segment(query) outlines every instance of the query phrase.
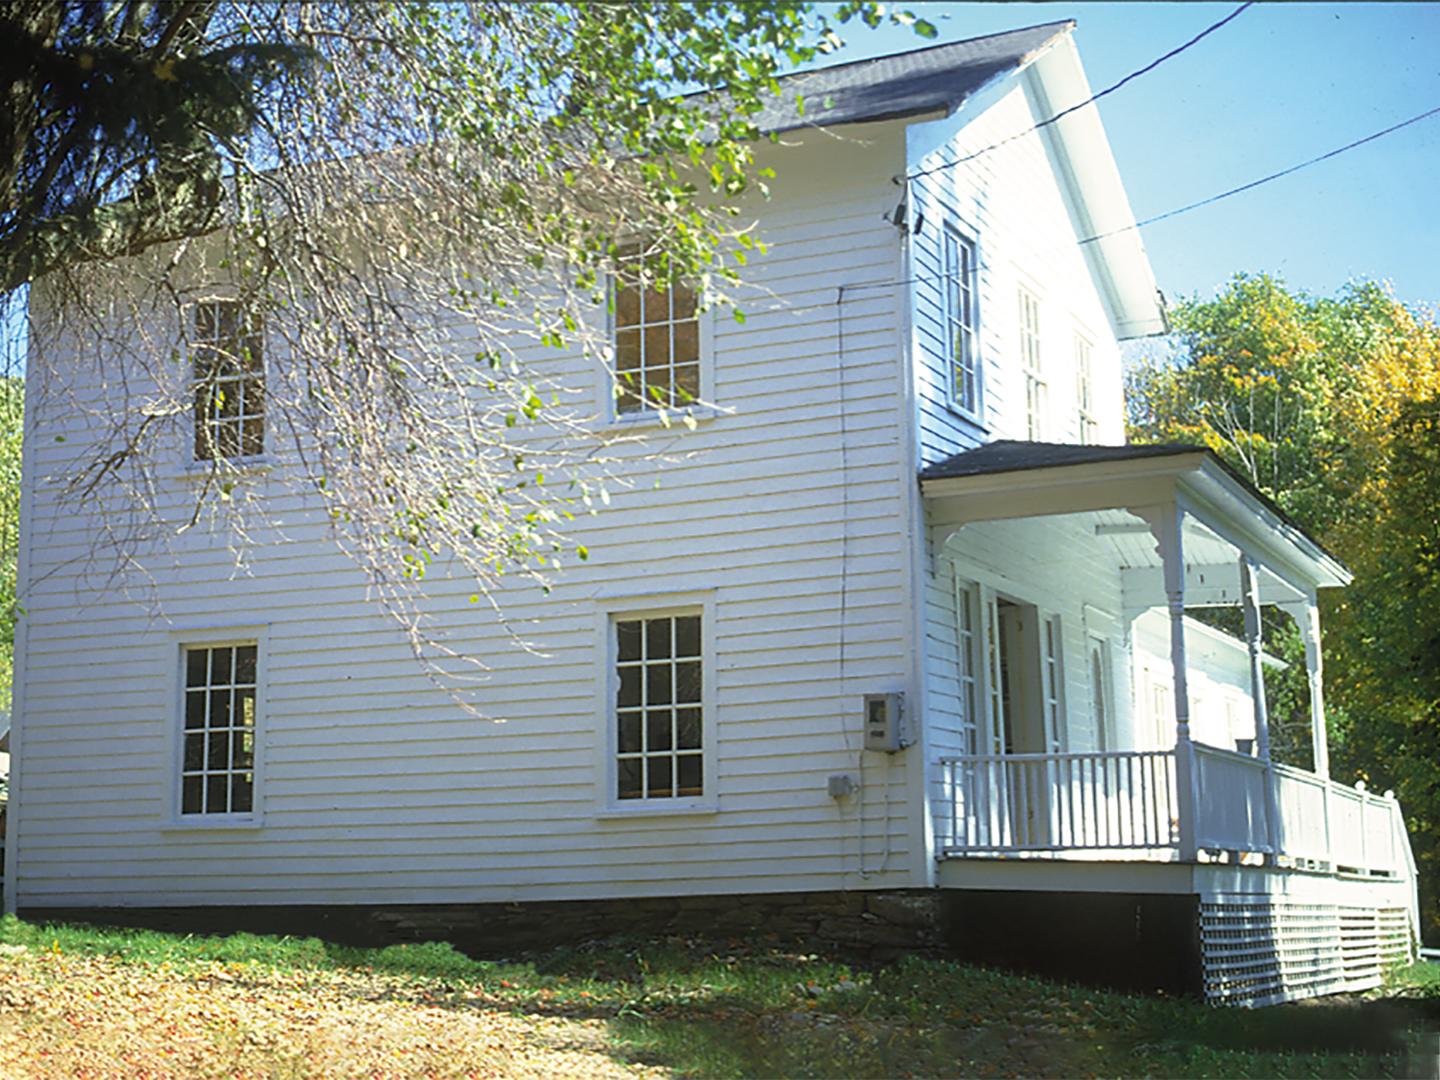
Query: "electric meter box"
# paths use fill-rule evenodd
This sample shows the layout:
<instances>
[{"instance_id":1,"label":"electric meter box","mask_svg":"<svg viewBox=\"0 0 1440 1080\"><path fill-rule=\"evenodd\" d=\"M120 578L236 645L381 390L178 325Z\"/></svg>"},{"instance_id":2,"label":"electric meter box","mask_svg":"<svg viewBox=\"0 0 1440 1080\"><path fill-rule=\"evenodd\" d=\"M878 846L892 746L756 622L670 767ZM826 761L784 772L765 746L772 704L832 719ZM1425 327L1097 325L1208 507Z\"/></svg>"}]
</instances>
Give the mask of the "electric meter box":
<instances>
[{"instance_id":1,"label":"electric meter box","mask_svg":"<svg viewBox=\"0 0 1440 1080\"><path fill-rule=\"evenodd\" d=\"M880 694L868 694L864 696L865 749L890 753L898 752L904 745L901 733L903 710L903 694L896 692Z\"/></svg>"}]
</instances>

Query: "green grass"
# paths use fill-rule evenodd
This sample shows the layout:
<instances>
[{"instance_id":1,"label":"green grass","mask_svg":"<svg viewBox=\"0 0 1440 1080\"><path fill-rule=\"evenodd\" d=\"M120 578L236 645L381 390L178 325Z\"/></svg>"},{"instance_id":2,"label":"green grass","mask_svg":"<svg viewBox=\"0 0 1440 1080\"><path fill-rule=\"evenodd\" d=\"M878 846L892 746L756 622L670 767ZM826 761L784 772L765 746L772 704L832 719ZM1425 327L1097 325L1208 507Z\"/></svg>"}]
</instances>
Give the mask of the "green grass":
<instances>
[{"instance_id":1,"label":"green grass","mask_svg":"<svg viewBox=\"0 0 1440 1080\"><path fill-rule=\"evenodd\" d=\"M559 950L510 963L474 960L441 943L365 950L305 939L238 934L225 937L180 936L144 931L36 925L0 919L0 943L182 968L215 962L273 969L361 969L424 981L457 1007L474 1007L473 991L482 990L493 1007L603 1018L620 1055L694 1076L1098 1075L1239 1077L1407 1075L1418 1067L1428 1032L1440 1031L1440 970L1430 964L1408 969L1382 994L1253 1010L1211 1008L1193 1001L1125 995L916 957L869 969L763 947L685 940L651 943L619 941Z\"/></svg>"}]
</instances>

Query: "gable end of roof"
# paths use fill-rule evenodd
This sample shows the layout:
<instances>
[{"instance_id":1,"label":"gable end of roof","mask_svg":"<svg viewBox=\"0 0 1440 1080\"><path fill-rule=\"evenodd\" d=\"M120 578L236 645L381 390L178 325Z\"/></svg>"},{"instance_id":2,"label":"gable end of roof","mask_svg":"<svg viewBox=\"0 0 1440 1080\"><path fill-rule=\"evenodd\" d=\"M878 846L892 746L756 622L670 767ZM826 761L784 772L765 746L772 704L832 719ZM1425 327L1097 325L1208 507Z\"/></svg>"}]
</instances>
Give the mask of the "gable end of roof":
<instances>
[{"instance_id":1,"label":"gable end of roof","mask_svg":"<svg viewBox=\"0 0 1440 1080\"><path fill-rule=\"evenodd\" d=\"M888 120L937 112L953 113L973 94L998 76L1023 68L1055 42L1075 30L1075 20L1064 20L890 55L853 61L785 76L780 81L781 92L756 120L763 133L779 133L806 127L830 127L847 123ZM803 98L803 113L797 105L797 98Z\"/></svg>"}]
</instances>

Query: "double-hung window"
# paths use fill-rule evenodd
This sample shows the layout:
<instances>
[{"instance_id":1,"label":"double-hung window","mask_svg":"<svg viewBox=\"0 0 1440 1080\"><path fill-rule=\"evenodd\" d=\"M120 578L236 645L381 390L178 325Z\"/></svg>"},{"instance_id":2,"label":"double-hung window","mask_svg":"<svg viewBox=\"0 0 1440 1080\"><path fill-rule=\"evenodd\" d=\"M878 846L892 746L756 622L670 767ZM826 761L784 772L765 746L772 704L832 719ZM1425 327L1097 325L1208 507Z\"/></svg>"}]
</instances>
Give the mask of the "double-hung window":
<instances>
[{"instance_id":1,"label":"double-hung window","mask_svg":"<svg viewBox=\"0 0 1440 1080\"><path fill-rule=\"evenodd\" d=\"M1047 750L1052 753L1061 752L1065 742L1063 703L1062 635L1059 618L1053 615L1044 618L1041 624L1042 701L1044 729Z\"/></svg>"},{"instance_id":2,"label":"double-hung window","mask_svg":"<svg viewBox=\"0 0 1440 1080\"><path fill-rule=\"evenodd\" d=\"M976 248L973 242L948 228L943 231L943 315L946 357L951 403L961 411L977 417L980 412L980 375L978 365L976 296Z\"/></svg>"},{"instance_id":3,"label":"double-hung window","mask_svg":"<svg viewBox=\"0 0 1440 1080\"><path fill-rule=\"evenodd\" d=\"M622 801L702 798L709 782L704 768L704 690L702 612L689 610L661 614L616 616L611 621L614 648L615 694L612 716L615 798Z\"/></svg>"},{"instance_id":4,"label":"double-hung window","mask_svg":"<svg viewBox=\"0 0 1440 1080\"><path fill-rule=\"evenodd\" d=\"M185 645L182 650L181 754L179 816L200 820L213 815L250 816L255 809L255 773L259 645L255 640L221 644Z\"/></svg>"},{"instance_id":5,"label":"double-hung window","mask_svg":"<svg viewBox=\"0 0 1440 1080\"><path fill-rule=\"evenodd\" d=\"M194 417L194 458L198 461L228 460L264 454L266 394L262 327L258 317L237 300L207 300L196 305L193 344Z\"/></svg>"},{"instance_id":6,"label":"double-hung window","mask_svg":"<svg viewBox=\"0 0 1440 1080\"><path fill-rule=\"evenodd\" d=\"M699 402L701 395L701 338L697 291L687 283L667 279L656 260L648 260L638 244L621 248L613 292L615 338L616 410L623 415L683 407Z\"/></svg>"},{"instance_id":7,"label":"double-hung window","mask_svg":"<svg viewBox=\"0 0 1440 1080\"><path fill-rule=\"evenodd\" d=\"M957 617L958 677L964 752L971 755L980 752L980 701L981 681L979 677L977 660L980 611L979 585L956 578L955 592L956 613Z\"/></svg>"},{"instance_id":8,"label":"double-hung window","mask_svg":"<svg viewBox=\"0 0 1440 1080\"><path fill-rule=\"evenodd\" d=\"M1088 640L1092 723L1094 729L1095 749L1102 752L1110 749L1112 720L1111 716L1110 655L1108 642L1101 637L1090 636Z\"/></svg>"},{"instance_id":9,"label":"double-hung window","mask_svg":"<svg viewBox=\"0 0 1440 1080\"><path fill-rule=\"evenodd\" d=\"M1045 437L1048 388L1043 365L1041 334L1040 301L1034 293L1022 286L1019 290L1019 339L1021 359L1025 382L1027 437L1030 441L1042 441Z\"/></svg>"},{"instance_id":10,"label":"double-hung window","mask_svg":"<svg viewBox=\"0 0 1440 1080\"><path fill-rule=\"evenodd\" d=\"M1095 397L1093 375L1093 347L1085 337L1077 334L1075 338L1075 355L1077 386L1078 432L1080 444L1093 445L1098 441L1099 425L1095 410Z\"/></svg>"}]
</instances>

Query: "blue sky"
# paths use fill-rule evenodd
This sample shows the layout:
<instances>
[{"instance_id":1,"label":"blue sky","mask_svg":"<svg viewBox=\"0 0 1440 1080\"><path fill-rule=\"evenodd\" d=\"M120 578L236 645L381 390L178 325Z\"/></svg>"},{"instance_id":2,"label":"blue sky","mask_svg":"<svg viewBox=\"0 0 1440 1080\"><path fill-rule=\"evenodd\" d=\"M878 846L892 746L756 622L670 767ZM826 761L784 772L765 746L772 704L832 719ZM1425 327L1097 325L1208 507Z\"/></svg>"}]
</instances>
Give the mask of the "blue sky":
<instances>
[{"instance_id":1,"label":"blue sky","mask_svg":"<svg viewBox=\"0 0 1440 1080\"><path fill-rule=\"evenodd\" d=\"M1137 216L1142 219L1276 171L1440 105L1440 3L1257 4L1221 30L1100 102L1101 113ZM1271 271L1310 293L1331 293L1353 277L1389 280L1398 298L1412 305L1440 306L1440 122L1440 115L1272 184L1143 230L1159 283L1168 296L1209 295L1235 271ZM1099 90L1168 51L1234 9L1235 3L901 3L937 26L940 43L1069 17L1077 20L1077 43L1093 88ZM929 45L908 29L893 27L873 32L856 23L845 29L844 60Z\"/></svg>"}]
</instances>

